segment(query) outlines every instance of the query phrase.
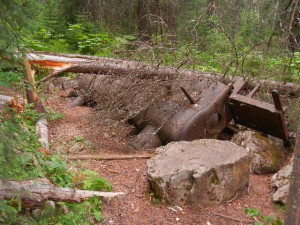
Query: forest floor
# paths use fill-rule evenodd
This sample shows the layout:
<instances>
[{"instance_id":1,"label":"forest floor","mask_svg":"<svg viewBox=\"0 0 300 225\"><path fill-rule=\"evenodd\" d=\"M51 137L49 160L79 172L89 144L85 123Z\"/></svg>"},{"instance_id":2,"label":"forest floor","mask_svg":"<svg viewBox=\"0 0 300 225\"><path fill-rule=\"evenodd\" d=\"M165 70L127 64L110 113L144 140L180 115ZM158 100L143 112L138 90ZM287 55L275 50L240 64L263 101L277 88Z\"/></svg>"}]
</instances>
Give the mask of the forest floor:
<instances>
[{"instance_id":1,"label":"forest floor","mask_svg":"<svg viewBox=\"0 0 300 225\"><path fill-rule=\"evenodd\" d=\"M252 208L259 209L263 215L273 215L283 219L283 211L271 201L271 195L274 191L271 185L271 175L250 175L249 186L245 187L233 200L219 205L205 208L185 207L180 207L163 203L153 197L147 178L147 159L131 159L129 160L70 160L69 162L73 167L89 169L96 171L112 183L114 191L121 191L126 193L126 195L103 203L104 218L104 224L129 225L171 225L175 224L190 225L216 225L253 224L253 220L246 215L245 208ZM103 125L93 109L88 107L77 107L70 109L66 109L65 107L70 99L60 97L56 94L46 96L47 101L46 105L51 107L52 109L65 115L63 119L51 123L50 128L51 148L53 152L66 155L91 154L149 154L146 150L133 151L128 147L129 139L128 133L133 130L133 127L127 124L119 124L115 126L107 125Z\"/></svg>"}]
</instances>

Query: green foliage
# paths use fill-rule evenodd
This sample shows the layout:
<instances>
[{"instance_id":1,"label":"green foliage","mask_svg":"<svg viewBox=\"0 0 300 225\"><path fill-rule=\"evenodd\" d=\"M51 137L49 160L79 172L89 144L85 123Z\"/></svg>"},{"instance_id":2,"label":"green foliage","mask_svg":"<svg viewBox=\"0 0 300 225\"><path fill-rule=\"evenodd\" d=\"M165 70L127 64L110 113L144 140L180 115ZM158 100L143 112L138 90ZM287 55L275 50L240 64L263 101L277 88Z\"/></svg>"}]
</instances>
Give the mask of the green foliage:
<instances>
[{"instance_id":1,"label":"green foliage","mask_svg":"<svg viewBox=\"0 0 300 225\"><path fill-rule=\"evenodd\" d=\"M105 190L106 191L112 191L112 186L107 180L100 177L97 172L92 171L88 170L86 170L82 173L85 178L83 182L83 188L87 190L101 191Z\"/></svg>"},{"instance_id":2,"label":"green foliage","mask_svg":"<svg viewBox=\"0 0 300 225\"><path fill-rule=\"evenodd\" d=\"M79 142L82 143L84 141L84 137L80 136L76 136L75 140L77 141L75 142Z\"/></svg>"},{"instance_id":3,"label":"green foliage","mask_svg":"<svg viewBox=\"0 0 300 225\"><path fill-rule=\"evenodd\" d=\"M60 120L64 118L64 114L53 111L51 108L47 107L46 106L47 116L47 120L51 121Z\"/></svg>"},{"instance_id":4,"label":"green foliage","mask_svg":"<svg viewBox=\"0 0 300 225\"><path fill-rule=\"evenodd\" d=\"M103 220L102 207L102 203L99 197L94 197L84 202L79 204L77 203L64 203L62 202L58 203L60 206L68 209L69 213L66 214L62 212L57 213L56 215L51 218L45 219L43 219L36 222L41 225L51 224L62 225L72 225L83 224L81 225L97 224L97 222L101 222Z\"/></svg>"},{"instance_id":5,"label":"green foliage","mask_svg":"<svg viewBox=\"0 0 300 225\"><path fill-rule=\"evenodd\" d=\"M73 175L72 173L68 171L67 163L64 161L58 156L52 156L52 157L44 159L40 157L39 162L45 172L45 175L53 182L59 186L64 187L72 187L73 185Z\"/></svg>"},{"instance_id":6,"label":"green foliage","mask_svg":"<svg viewBox=\"0 0 300 225\"><path fill-rule=\"evenodd\" d=\"M0 54L12 52L17 48L20 49L22 45L22 40L24 36L34 29L34 25L33 21L36 17L39 10L40 5L38 1L32 0L9 0L11 1L4 0L0 0L0 31L1 29L0 38Z\"/></svg>"},{"instance_id":7,"label":"green foliage","mask_svg":"<svg viewBox=\"0 0 300 225\"><path fill-rule=\"evenodd\" d=\"M0 160L1 165L0 174L0 178L23 179L39 177L41 176L42 172L39 168L34 167L33 162L33 153L35 153L40 146L38 139L35 132L35 128L32 124L32 121L30 117L21 117L12 111L8 113L10 113L10 117L6 117L0 116Z\"/></svg>"},{"instance_id":8,"label":"green foliage","mask_svg":"<svg viewBox=\"0 0 300 225\"><path fill-rule=\"evenodd\" d=\"M8 87L10 88L20 84L22 77L21 73L12 70L6 71L2 68L4 67L1 68L1 61L0 64L0 86Z\"/></svg>"},{"instance_id":9,"label":"green foliage","mask_svg":"<svg viewBox=\"0 0 300 225\"><path fill-rule=\"evenodd\" d=\"M18 214L21 210L21 202L18 200L12 199L10 200L0 200L0 224L8 224L6 225L14 224L18 219Z\"/></svg>"},{"instance_id":10,"label":"green foliage","mask_svg":"<svg viewBox=\"0 0 300 225\"><path fill-rule=\"evenodd\" d=\"M136 40L136 37L132 35L124 35L115 38L111 37L108 33L104 31L100 32L93 32L94 29L90 30L81 23L77 23L73 24L69 24L65 29L69 32L63 32L55 34L43 27L36 35L31 37L27 39L27 46L36 50L43 50L61 52L75 52L83 54L88 54L102 56L110 56L114 50L122 48L126 48L129 43Z\"/></svg>"},{"instance_id":11,"label":"green foliage","mask_svg":"<svg viewBox=\"0 0 300 225\"><path fill-rule=\"evenodd\" d=\"M28 104L26 107L24 112L21 116L12 111L9 112L11 117L0 117L0 160L1 166L0 173L0 177L20 180L23 179L36 178L46 176L59 186L70 187L72 186L72 174L68 171L67 164L57 156L45 157L39 150L41 146L37 138L35 124L41 115L32 109L32 104ZM34 165L34 157L37 157L39 163L38 167Z\"/></svg>"},{"instance_id":12,"label":"green foliage","mask_svg":"<svg viewBox=\"0 0 300 225\"><path fill-rule=\"evenodd\" d=\"M49 156L45 155L39 151L40 145L37 138L35 128L35 124L41 115L31 109L32 105L28 105L24 113L20 115L13 111L9 111L8 116L0 116L0 161L1 165L0 172L0 178L6 178L19 180L24 179L32 179L42 177L46 177L59 186L64 187L74 187L74 173L70 172L66 163L60 156ZM101 201L96 197L88 200L80 204L72 203L59 203L66 206L70 212L67 214L59 212L53 217L34 222L32 218L20 214L21 209L20 201L15 200L8 201L0 200L0 223L9 224L13 224L17 222L28 224L60 224L65 225L74 224L94 224L103 220ZM102 178L95 172L87 170L81 173L83 188L87 190L101 190L112 191L112 186L108 181ZM37 159L39 164L38 166L34 165L34 157Z\"/></svg>"},{"instance_id":13,"label":"green foliage","mask_svg":"<svg viewBox=\"0 0 300 225\"><path fill-rule=\"evenodd\" d=\"M0 52L0 86L11 88L19 87L21 83L23 76L23 70L20 66L18 62L12 54L13 53L6 52L6 55L5 60L1 60L1 50Z\"/></svg>"},{"instance_id":14,"label":"green foliage","mask_svg":"<svg viewBox=\"0 0 300 225\"><path fill-rule=\"evenodd\" d=\"M262 222L255 222L254 225L283 225L283 222L278 218L274 216L269 216L263 215L259 209L251 208L247 208L246 207L245 212L248 216L252 218L256 218L260 220Z\"/></svg>"}]
</instances>

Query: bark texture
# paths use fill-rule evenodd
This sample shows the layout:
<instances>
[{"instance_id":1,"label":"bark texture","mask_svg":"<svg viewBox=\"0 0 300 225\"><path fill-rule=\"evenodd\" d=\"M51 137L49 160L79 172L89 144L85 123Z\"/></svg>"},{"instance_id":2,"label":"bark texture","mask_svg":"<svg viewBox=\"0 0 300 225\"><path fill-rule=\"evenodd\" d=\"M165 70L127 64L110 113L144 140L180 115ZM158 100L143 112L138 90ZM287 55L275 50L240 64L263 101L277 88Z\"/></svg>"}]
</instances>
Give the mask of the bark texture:
<instances>
[{"instance_id":1,"label":"bark texture","mask_svg":"<svg viewBox=\"0 0 300 225\"><path fill-rule=\"evenodd\" d=\"M151 65L139 62L116 59L101 57L61 54L45 53L47 52L28 54L29 61L33 64L37 63L43 67L43 62L51 61L68 63L68 66L62 69L61 68L43 79L42 82L54 77L66 72L81 73L87 73L91 74L132 76L137 75L142 76L144 79L156 77L163 81L166 80L174 79L179 76L199 76L214 79L227 84L236 81L238 78L227 76L225 77L220 74L210 73L206 73L196 70L192 70L180 69L172 67L166 67ZM285 83L276 81L262 80L249 80L250 87L254 87L258 83L262 83L262 88L266 88L271 91L276 89L280 92L292 93L292 95L300 95L300 85L292 83Z\"/></svg>"},{"instance_id":2,"label":"bark texture","mask_svg":"<svg viewBox=\"0 0 300 225\"><path fill-rule=\"evenodd\" d=\"M38 132L39 141L42 145L44 147L48 150L50 149L49 146L49 135L48 122L45 116L44 116L40 118L37 123L36 126L37 134Z\"/></svg>"},{"instance_id":3,"label":"bark texture","mask_svg":"<svg viewBox=\"0 0 300 225\"><path fill-rule=\"evenodd\" d=\"M125 194L122 192L101 192L95 191L81 190L66 188L61 188L57 187L44 178L45 179L28 180L18 181L0 180L0 199L7 199L16 198L20 197L22 201L22 205L26 208L34 208L39 207L43 205L45 201L49 200L65 202L83 202L89 198L97 196L105 198L111 198Z\"/></svg>"}]
</instances>

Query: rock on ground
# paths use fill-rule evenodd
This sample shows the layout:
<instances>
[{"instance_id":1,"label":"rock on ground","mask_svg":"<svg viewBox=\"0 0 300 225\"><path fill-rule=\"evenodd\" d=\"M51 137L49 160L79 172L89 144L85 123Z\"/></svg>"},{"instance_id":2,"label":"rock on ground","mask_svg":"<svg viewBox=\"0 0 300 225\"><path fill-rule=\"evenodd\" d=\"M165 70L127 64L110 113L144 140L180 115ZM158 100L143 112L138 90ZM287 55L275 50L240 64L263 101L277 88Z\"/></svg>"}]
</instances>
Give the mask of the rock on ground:
<instances>
[{"instance_id":1,"label":"rock on ground","mask_svg":"<svg viewBox=\"0 0 300 225\"><path fill-rule=\"evenodd\" d=\"M273 201L285 204L287 203L287 199L289 190L291 176L293 165L293 160L291 160L288 165L287 165L284 167L277 173L272 176L272 186L276 187L277 190L276 191L272 196Z\"/></svg>"},{"instance_id":2,"label":"rock on ground","mask_svg":"<svg viewBox=\"0 0 300 225\"><path fill-rule=\"evenodd\" d=\"M248 154L244 149L231 142L211 139L202 139L189 142L185 141L168 143L168 145L158 148L158 155L152 159L148 160L148 177L153 190L157 196L170 203L181 205L186 205L205 206L223 202L232 199L238 191L248 183L249 175L250 162Z\"/></svg>"},{"instance_id":3,"label":"rock on ground","mask_svg":"<svg viewBox=\"0 0 300 225\"><path fill-rule=\"evenodd\" d=\"M232 140L235 143L243 147L250 153L251 161L251 173L262 174L274 173L280 170L284 160L284 155L283 151L284 149L282 141L278 139L274 138L268 138L263 136L256 132L250 131L244 131L235 135Z\"/></svg>"}]
</instances>

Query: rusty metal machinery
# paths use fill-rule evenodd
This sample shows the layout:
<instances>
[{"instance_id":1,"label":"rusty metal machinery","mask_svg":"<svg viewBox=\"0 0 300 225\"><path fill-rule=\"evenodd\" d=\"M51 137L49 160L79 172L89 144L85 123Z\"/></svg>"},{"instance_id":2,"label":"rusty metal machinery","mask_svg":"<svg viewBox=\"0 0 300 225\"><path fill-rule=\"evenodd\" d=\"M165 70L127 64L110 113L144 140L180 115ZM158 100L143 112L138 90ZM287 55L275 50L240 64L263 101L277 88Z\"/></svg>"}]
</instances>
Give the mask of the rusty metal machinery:
<instances>
[{"instance_id":1,"label":"rusty metal machinery","mask_svg":"<svg viewBox=\"0 0 300 225\"><path fill-rule=\"evenodd\" d=\"M230 87L214 81L210 81L206 89L198 93L197 100L192 100L191 96L185 93L186 99L185 101L175 101L171 99L166 99L157 103L136 117L132 119L133 124L140 130L147 129L137 136L135 141L142 140L136 147L144 147L144 144L149 145L149 142L153 142L154 147L161 144L157 140L157 135L163 144L173 141L188 140L193 140L203 138L210 138L222 131L227 125L231 119L227 103L230 91ZM197 86L201 86L209 82L204 78Z\"/></svg>"},{"instance_id":2,"label":"rusty metal machinery","mask_svg":"<svg viewBox=\"0 0 300 225\"><path fill-rule=\"evenodd\" d=\"M285 123L284 110L281 104L280 98L277 92L273 92L274 105L251 98L258 91L259 86L255 87L250 93L245 96L240 93L246 88L246 83L243 79L239 79L236 83L227 86L216 81L212 81L207 79L203 79L187 89L180 86L182 98L180 102L177 95L176 100L172 99L163 99L132 119L131 121L141 132L134 139L132 143L134 148L153 148L172 141L191 140L206 138L212 138L221 133L231 120L234 119L235 123L263 132L282 139L288 143L288 131ZM188 94L193 92L193 95Z\"/></svg>"},{"instance_id":3,"label":"rusty metal machinery","mask_svg":"<svg viewBox=\"0 0 300 225\"><path fill-rule=\"evenodd\" d=\"M278 92L274 90L272 93L274 104L263 102L252 98L259 89L261 85L258 85L251 91L246 95L241 94L246 88L247 83L243 79L239 79L234 83L233 87L233 91L229 99L229 103L231 112L235 123L240 124L245 126L279 138L283 140L287 145L289 140L289 135L285 120L285 113L286 109L282 105L280 96Z\"/></svg>"}]
</instances>

